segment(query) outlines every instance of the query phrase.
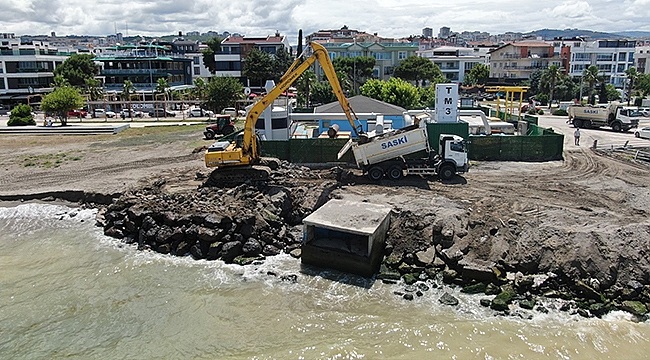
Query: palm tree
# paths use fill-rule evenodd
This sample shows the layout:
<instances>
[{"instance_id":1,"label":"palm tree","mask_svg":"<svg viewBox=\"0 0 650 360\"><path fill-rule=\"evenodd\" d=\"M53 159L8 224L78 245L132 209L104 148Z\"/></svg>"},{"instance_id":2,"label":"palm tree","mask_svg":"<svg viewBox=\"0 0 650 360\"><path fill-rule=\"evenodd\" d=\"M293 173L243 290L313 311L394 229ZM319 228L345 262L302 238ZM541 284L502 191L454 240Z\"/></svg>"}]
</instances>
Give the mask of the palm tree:
<instances>
[{"instance_id":1,"label":"palm tree","mask_svg":"<svg viewBox=\"0 0 650 360\"><path fill-rule=\"evenodd\" d=\"M637 81L639 77L639 73L635 67L631 67L626 70L625 71L626 77L627 77L629 81L629 85L627 99L627 104L629 107L630 103L630 99L633 93Z\"/></svg>"},{"instance_id":2,"label":"palm tree","mask_svg":"<svg viewBox=\"0 0 650 360\"><path fill-rule=\"evenodd\" d=\"M548 105L550 110L553 99L555 88L557 84L558 80L559 80L563 73L560 67L556 65L551 65L542 73L541 81L547 84L549 88L549 103Z\"/></svg>"},{"instance_id":3,"label":"palm tree","mask_svg":"<svg viewBox=\"0 0 650 360\"><path fill-rule=\"evenodd\" d=\"M194 97L200 102L201 108L203 107L202 104L203 103L205 99L205 95L207 87L207 84L204 79L199 77L194 80L194 84L195 88L194 87L193 93Z\"/></svg>"},{"instance_id":4,"label":"palm tree","mask_svg":"<svg viewBox=\"0 0 650 360\"><path fill-rule=\"evenodd\" d=\"M311 70L307 70L298 78L296 86L298 91L298 103L305 107L309 107L310 103L310 96L312 92L314 85L317 81L315 73Z\"/></svg>"},{"instance_id":5,"label":"palm tree","mask_svg":"<svg viewBox=\"0 0 650 360\"><path fill-rule=\"evenodd\" d=\"M167 96L170 86L166 78L159 78L156 85L155 92L158 93L163 94L164 108L166 109Z\"/></svg>"},{"instance_id":6,"label":"palm tree","mask_svg":"<svg viewBox=\"0 0 650 360\"><path fill-rule=\"evenodd\" d=\"M588 91L589 97L589 103L593 105L595 104L595 98L594 93L595 85L599 82L600 78L598 71L598 67L595 65L591 65L583 71L583 79L588 85L589 93Z\"/></svg>"},{"instance_id":7,"label":"palm tree","mask_svg":"<svg viewBox=\"0 0 650 360\"><path fill-rule=\"evenodd\" d=\"M135 88L133 84L130 80L125 80L123 84L122 95L123 100L127 99L128 103L129 114L132 120L133 114L131 110L131 95L135 92Z\"/></svg>"}]
</instances>

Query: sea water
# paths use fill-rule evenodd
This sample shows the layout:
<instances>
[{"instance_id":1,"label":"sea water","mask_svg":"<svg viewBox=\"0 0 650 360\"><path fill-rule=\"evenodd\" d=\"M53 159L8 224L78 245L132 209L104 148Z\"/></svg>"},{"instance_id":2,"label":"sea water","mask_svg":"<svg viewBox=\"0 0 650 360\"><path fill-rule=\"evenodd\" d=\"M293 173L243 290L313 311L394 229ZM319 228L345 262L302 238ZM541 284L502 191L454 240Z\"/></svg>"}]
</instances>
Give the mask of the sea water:
<instances>
[{"instance_id":1,"label":"sea water","mask_svg":"<svg viewBox=\"0 0 650 360\"><path fill-rule=\"evenodd\" d=\"M334 272L301 267L300 260L284 255L269 258L262 263L243 267L141 251L104 236L94 221L95 212L55 205L25 204L0 209L0 359L295 359L646 359L650 357L650 324L631 321L631 316L617 311L602 319L588 319L553 310L546 314L522 311L523 316L500 316L478 304L482 296L460 294L458 289L441 284L409 302L393 292L404 290L404 284L388 284ZM458 298L461 304L452 307L440 304L438 300L446 291Z\"/></svg>"}]
</instances>

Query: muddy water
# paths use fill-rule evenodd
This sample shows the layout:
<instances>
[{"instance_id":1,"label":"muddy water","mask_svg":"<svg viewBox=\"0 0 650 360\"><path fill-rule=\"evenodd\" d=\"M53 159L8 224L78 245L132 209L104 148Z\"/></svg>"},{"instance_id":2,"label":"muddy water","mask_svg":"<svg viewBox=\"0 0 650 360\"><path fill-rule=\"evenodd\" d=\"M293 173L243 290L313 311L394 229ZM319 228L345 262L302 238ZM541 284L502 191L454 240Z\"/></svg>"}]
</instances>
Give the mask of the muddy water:
<instances>
[{"instance_id":1,"label":"muddy water","mask_svg":"<svg viewBox=\"0 0 650 360\"><path fill-rule=\"evenodd\" d=\"M0 208L0 359L73 358L80 359L198 358L219 359L424 359L645 359L650 351L650 324L631 322L624 313L612 313L605 319L584 319L553 311L548 314L535 314L531 320L499 317L477 305L478 297L460 295L455 289L442 287L430 290L411 303L392 294L402 287L301 268L299 261L287 256L275 257L260 265L243 268L214 262L200 262L141 252L105 237L93 224L94 212L49 205L29 204L11 208ZM450 291L461 300L458 307L441 306L437 301L444 291ZM281 280L282 275L297 274L296 282Z\"/></svg>"}]
</instances>

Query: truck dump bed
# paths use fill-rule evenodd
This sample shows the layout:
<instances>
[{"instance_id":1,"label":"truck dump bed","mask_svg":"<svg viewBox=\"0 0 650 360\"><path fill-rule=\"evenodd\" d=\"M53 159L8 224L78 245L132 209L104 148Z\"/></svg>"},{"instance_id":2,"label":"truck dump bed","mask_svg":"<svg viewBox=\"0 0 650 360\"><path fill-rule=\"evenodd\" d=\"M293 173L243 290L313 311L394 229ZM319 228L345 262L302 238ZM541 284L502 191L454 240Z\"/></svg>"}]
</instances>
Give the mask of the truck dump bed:
<instances>
[{"instance_id":1,"label":"truck dump bed","mask_svg":"<svg viewBox=\"0 0 650 360\"><path fill-rule=\"evenodd\" d=\"M361 167L371 164L376 164L388 160L425 150L429 151L428 138L425 128L416 128L416 129L400 132L401 131L373 138L370 142L363 144L355 144L351 146L358 166Z\"/></svg>"}]
</instances>

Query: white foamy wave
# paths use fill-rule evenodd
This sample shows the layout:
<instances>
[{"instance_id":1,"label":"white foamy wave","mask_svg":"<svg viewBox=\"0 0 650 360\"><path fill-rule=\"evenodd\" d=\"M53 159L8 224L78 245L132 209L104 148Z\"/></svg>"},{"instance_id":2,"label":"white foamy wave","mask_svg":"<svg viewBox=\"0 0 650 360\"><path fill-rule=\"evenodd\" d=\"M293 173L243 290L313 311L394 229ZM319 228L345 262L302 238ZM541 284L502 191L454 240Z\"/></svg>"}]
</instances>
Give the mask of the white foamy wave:
<instances>
[{"instance_id":1,"label":"white foamy wave","mask_svg":"<svg viewBox=\"0 0 650 360\"><path fill-rule=\"evenodd\" d=\"M68 228L83 222L89 222L94 221L96 213L96 209L83 209L73 208L61 205L45 204L28 203L12 207L0 207L0 219L3 223L3 231L19 232L24 231L28 232L33 230L47 227L56 228Z\"/></svg>"}]
</instances>

